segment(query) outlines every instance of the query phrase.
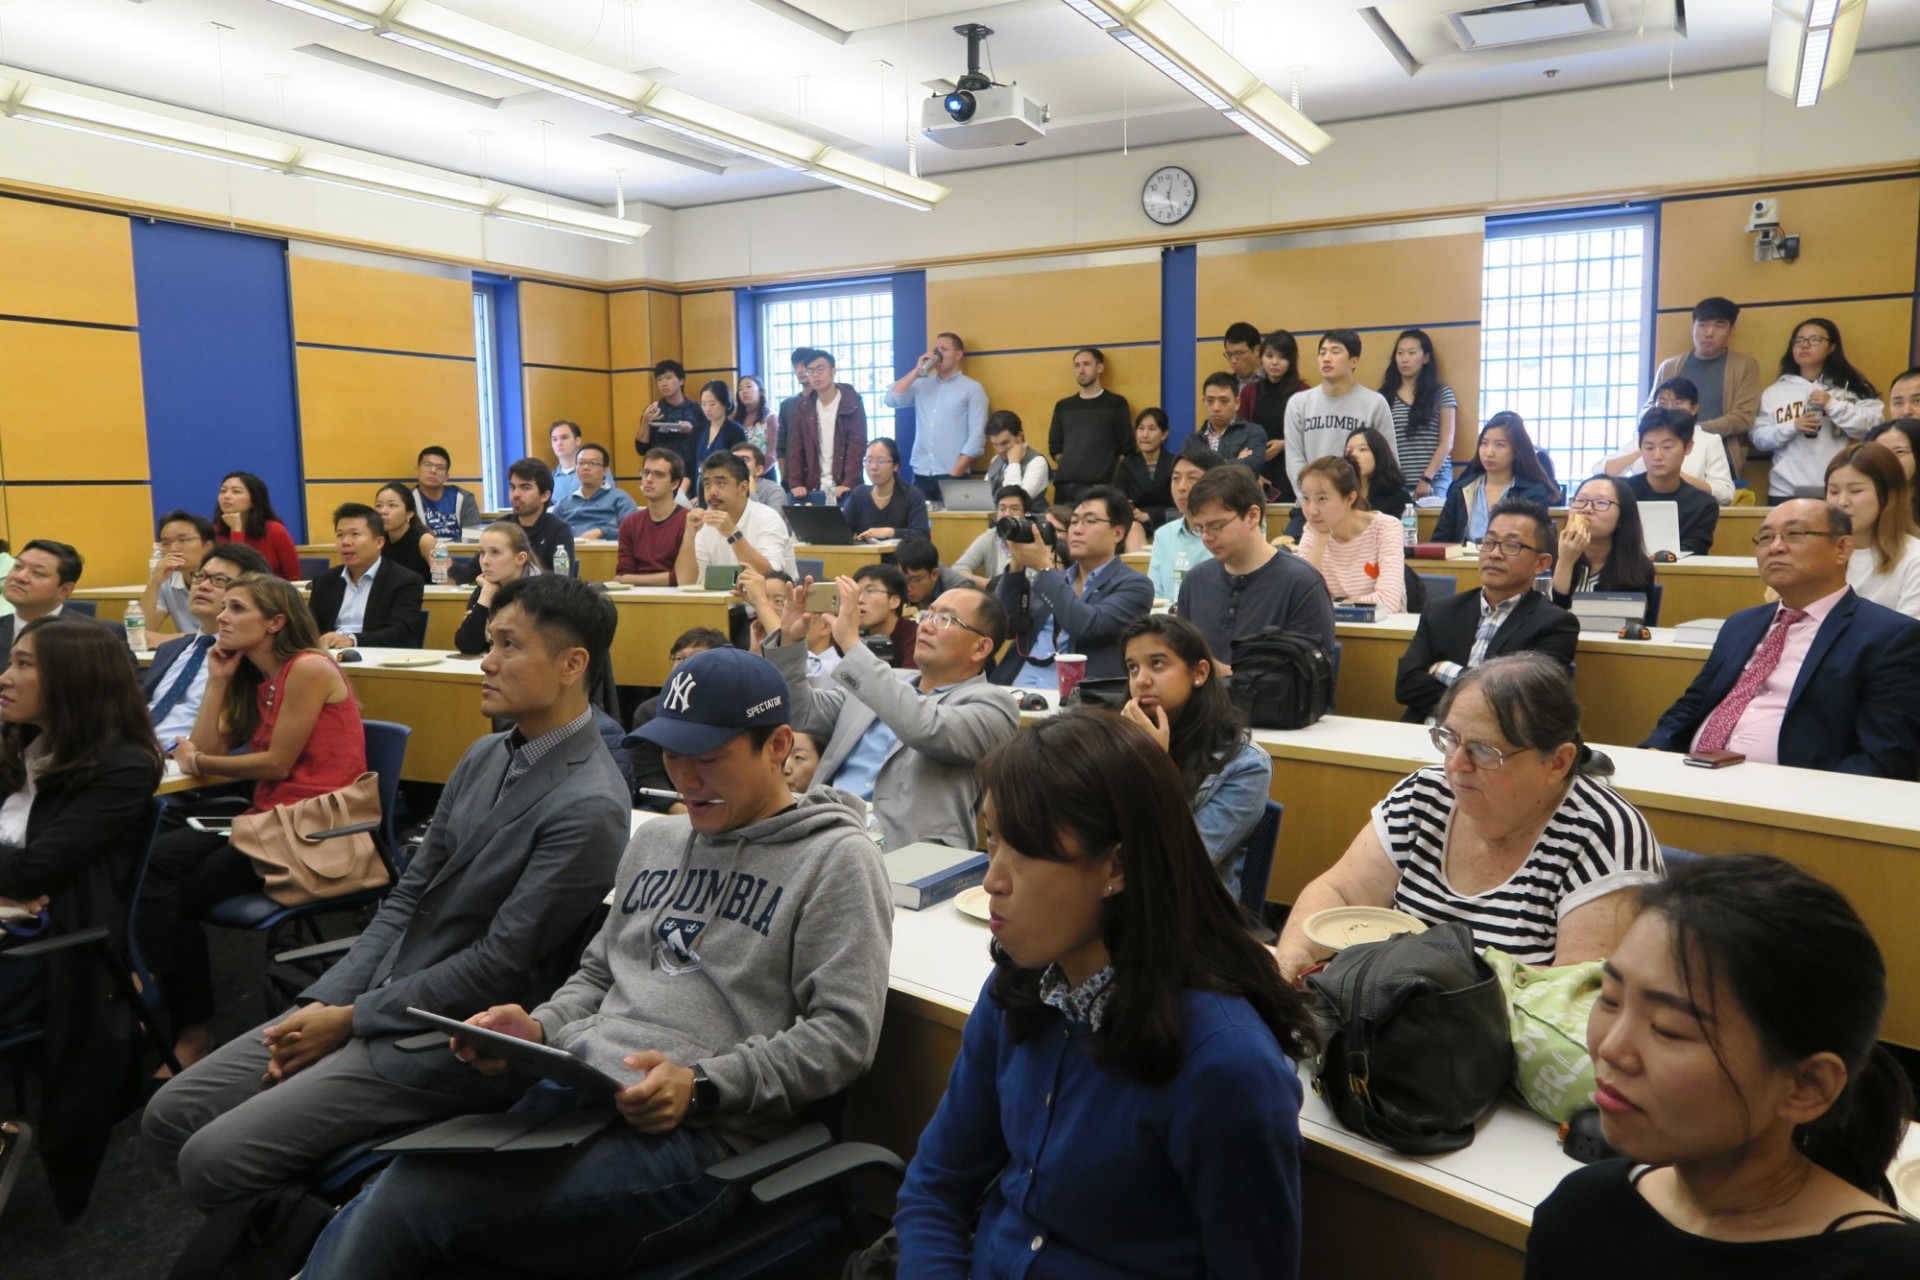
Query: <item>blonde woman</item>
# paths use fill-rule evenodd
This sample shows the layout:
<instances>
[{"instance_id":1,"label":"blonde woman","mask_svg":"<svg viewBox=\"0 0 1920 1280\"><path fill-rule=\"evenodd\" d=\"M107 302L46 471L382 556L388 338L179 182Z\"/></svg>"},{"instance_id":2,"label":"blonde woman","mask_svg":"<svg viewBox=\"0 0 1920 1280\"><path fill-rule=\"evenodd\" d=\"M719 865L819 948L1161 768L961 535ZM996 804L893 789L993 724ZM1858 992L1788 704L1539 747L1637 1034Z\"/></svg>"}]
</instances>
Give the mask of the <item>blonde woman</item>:
<instances>
[{"instance_id":1,"label":"blonde woman","mask_svg":"<svg viewBox=\"0 0 1920 1280\"><path fill-rule=\"evenodd\" d=\"M456 631L455 644L459 652L470 655L482 655L488 648L487 629L494 598L502 585L519 577L537 575L542 572L523 527L516 521L506 519L489 525L480 533L478 557L479 577L469 597L467 612Z\"/></svg>"}]
</instances>

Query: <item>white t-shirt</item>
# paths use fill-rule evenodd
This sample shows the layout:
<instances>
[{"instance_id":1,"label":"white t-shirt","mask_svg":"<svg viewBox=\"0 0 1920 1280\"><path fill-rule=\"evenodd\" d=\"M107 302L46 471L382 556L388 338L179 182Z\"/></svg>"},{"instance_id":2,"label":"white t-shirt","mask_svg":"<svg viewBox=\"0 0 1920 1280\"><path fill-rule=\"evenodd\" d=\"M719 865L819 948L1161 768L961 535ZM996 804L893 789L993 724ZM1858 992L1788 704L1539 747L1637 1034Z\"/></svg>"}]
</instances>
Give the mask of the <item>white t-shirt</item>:
<instances>
[{"instance_id":1,"label":"white t-shirt","mask_svg":"<svg viewBox=\"0 0 1920 1280\"><path fill-rule=\"evenodd\" d=\"M819 475L822 489L831 490L836 487L834 472L834 443L838 402L841 394L836 384L832 389L834 399L828 400L815 395L819 432Z\"/></svg>"},{"instance_id":2,"label":"white t-shirt","mask_svg":"<svg viewBox=\"0 0 1920 1280\"><path fill-rule=\"evenodd\" d=\"M746 540L772 565L798 578L790 533L784 518L773 508L750 500L736 526ZM711 565L727 566L740 564L734 548L712 525L700 527L695 540L696 565L701 575Z\"/></svg>"},{"instance_id":3,"label":"white t-shirt","mask_svg":"<svg viewBox=\"0 0 1920 1280\"><path fill-rule=\"evenodd\" d=\"M1904 539L1902 558L1884 573L1876 569L1876 553L1872 547L1856 547L1850 558L1846 579L1858 596L1911 617L1920 618L1920 538L1909 536Z\"/></svg>"}]
</instances>

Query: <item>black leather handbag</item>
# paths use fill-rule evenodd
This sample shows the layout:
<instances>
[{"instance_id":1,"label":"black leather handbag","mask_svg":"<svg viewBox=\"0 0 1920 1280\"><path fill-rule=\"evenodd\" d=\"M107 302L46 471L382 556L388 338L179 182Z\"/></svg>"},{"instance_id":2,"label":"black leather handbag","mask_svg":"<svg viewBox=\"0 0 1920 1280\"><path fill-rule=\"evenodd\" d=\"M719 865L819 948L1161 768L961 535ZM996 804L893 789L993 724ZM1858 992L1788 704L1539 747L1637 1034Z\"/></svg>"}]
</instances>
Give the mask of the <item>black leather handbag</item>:
<instances>
[{"instance_id":1,"label":"black leather handbag","mask_svg":"<svg viewBox=\"0 0 1920 1280\"><path fill-rule=\"evenodd\" d=\"M1474 950L1472 934L1465 924L1453 923L1348 948L1307 980L1322 1027L1324 1049L1316 1064L1314 1088L1346 1128L1405 1154L1430 1154L1461 1149L1472 1143L1474 1122L1498 1100L1509 1079L1512 1061L1506 997L1495 973Z\"/></svg>"}]
</instances>

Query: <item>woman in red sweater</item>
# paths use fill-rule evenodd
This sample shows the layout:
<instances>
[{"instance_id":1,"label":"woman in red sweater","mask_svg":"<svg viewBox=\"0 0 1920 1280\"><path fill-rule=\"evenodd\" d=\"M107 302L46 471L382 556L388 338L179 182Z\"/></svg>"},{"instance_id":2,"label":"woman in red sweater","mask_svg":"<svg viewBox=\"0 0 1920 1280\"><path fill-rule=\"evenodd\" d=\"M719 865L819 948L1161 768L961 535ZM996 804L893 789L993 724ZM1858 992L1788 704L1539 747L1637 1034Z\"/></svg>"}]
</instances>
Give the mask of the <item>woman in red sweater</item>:
<instances>
[{"instance_id":1,"label":"woman in red sweater","mask_svg":"<svg viewBox=\"0 0 1920 1280\"><path fill-rule=\"evenodd\" d=\"M265 557L274 574L289 581L298 581L301 576L297 547L287 529L278 519L273 509L266 484L255 474L235 470L224 477L219 488L213 521L218 531L218 540L238 540L260 551Z\"/></svg>"}]
</instances>

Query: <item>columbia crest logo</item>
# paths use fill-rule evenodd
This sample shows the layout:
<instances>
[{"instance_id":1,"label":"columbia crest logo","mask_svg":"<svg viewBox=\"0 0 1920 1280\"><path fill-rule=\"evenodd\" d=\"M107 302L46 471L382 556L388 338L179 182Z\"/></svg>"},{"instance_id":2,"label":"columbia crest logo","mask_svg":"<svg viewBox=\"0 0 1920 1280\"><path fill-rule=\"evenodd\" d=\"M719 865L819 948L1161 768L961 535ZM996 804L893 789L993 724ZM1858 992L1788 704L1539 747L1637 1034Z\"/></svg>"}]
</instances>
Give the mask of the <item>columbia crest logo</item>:
<instances>
[{"instance_id":1,"label":"columbia crest logo","mask_svg":"<svg viewBox=\"0 0 1920 1280\"><path fill-rule=\"evenodd\" d=\"M661 965L666 972L675 973L700 968L702 961L694 945L706 926L706 921L668 915L657 927Z\"/></svg>"},{"instance_id":2,"label":"columbia crest logo","mask_svg":"<svg viewBox=\"0 0 1920 1280\"><path fill-rule=\"evenodd\" d=\"M661 697L660 708L661 712L687 713L691 708L691 697L696 688L696 680L691 673L683 671L673 675Z\"/></svg>"}]
</instances>

